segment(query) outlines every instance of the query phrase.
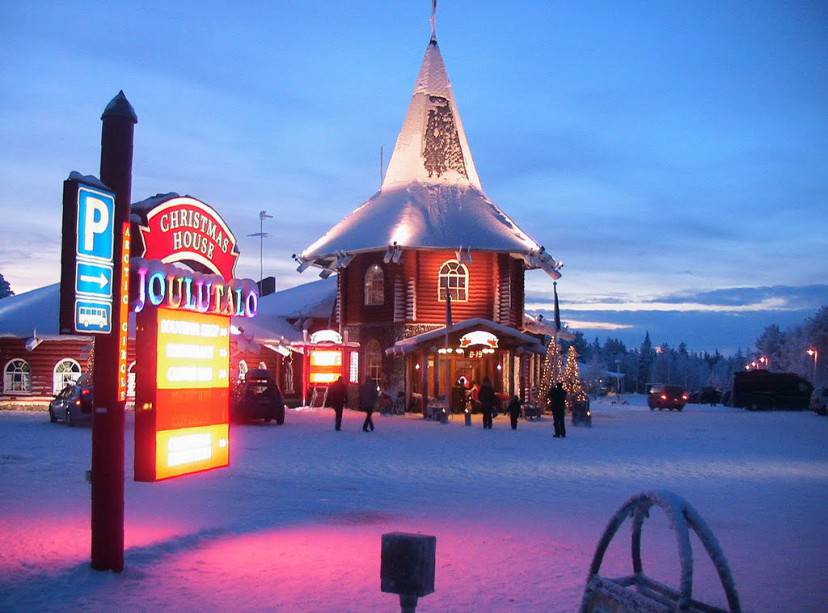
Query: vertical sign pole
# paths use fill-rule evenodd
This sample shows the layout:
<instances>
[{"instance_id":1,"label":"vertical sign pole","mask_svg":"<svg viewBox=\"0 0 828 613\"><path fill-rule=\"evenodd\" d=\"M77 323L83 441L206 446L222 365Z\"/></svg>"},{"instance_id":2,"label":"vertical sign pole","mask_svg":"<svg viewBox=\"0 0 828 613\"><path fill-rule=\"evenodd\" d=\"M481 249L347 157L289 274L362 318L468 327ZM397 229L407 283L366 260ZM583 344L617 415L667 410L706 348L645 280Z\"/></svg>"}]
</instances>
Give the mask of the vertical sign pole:
<instances>
[{"instance_id":1,"label":"vertical sign pole","mask_svg":"<svg viewBox=\"0 0 828 613\"><path fill-rule=\"evenodd\" d=\"M107 106L102 116L101 162L100 179L116 193L114 223L114 259L113 290L112 333L98 336L95 341L94 396L94 412L92 437L91 552L91 566L97 570L123 571L124 562L124 499L125 425L124 403L119 394L120 373L118 369L123 320L122 310L128 307L128 297L122 297L123 243L124 225L129 223L131 190L134 128L138 118L122 91Z\"/></svg>"}]
</instances>

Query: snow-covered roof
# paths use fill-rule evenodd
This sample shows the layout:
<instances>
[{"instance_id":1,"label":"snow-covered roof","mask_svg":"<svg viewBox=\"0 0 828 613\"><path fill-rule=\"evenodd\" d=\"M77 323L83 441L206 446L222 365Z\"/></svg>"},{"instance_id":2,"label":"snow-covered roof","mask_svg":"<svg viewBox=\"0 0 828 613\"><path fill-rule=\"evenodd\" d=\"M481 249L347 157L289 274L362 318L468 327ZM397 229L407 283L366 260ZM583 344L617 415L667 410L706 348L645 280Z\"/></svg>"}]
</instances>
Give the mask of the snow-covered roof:
<instances>
[{"instance_id":1,"label":"snow-covered roof","mask_svg":"<svg viewBox=\"0 0 828 613\"><path fill-rule=\"evenodd\" d=\"M11 337L28 338L34 336L36 330L37 336L59 336L60 284L53 284L0 300L0 337Z\"/></svg>"},{"instance_id":2,"label":"snow-covered roof","mask_svg":"<svg viewBox=\"0 0 828 613\"><path fill-rule=\"evenodd\" d=\"M433 36L427 48L405 121L399 135L381 189L363 204L301 253L299 271L311 265L331 271L346 266L353 254L384 250L394 245L401 248L432 249L460 249L508 252L524 259L529 268L541 268L557 279L561 264L545 252L544 248L526 233L483 192L440 50Z\"/></svg>"},{"instance_id":3,"label":"snow-covered roof","mask_svg":"<svg viewBox=\"0 0 828 613\"><path fill-rule=\"evenodd\" d=\"M544 346L535 337L518 331L513 328L482 318L470 318L446 327L442 327L397 341L394 345L385 351L389 354L408 354L424 343L440 341L447 335L466 330L477 329L486 329L501 337L513 338L523 344L527 350L539 353L545 352Z\"/></svg>"},{"instance_id":4,"label":"snow-covered roof","mask_svg":"<svg viewBox=\"0 0 828 613\"><path fill-rule=\"evenodd\" d=\"M335 276L327 279L311 282L280 291L260 298L257 320L273 316L291 319L309 318L328 319L332 314L337 292L337 284Z\"/></svg>"}]
</instances>

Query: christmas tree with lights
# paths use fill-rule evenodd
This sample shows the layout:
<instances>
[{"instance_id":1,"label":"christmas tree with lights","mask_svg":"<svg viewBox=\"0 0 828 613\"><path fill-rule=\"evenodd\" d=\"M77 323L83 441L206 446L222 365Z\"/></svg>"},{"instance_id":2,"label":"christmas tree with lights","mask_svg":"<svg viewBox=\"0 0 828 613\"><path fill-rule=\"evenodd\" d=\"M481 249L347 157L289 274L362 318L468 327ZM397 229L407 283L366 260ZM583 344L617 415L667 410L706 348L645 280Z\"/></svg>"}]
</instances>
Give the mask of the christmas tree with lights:
<instances>
[{"instance_id":1,"label":"christmas tree with lights","mask_svg":"<svg viewBox=\"0 0 828 613\"><path fill-rule=\"evenodd\" d=\"M577 359L577 353L574 346L570 346L568 352L566 365L563 371L562 378L563 387L567 393L567 409L571 412L574 402L586 400L587 396L585 388L581 380L579 367Z\"/></svg>"},{"instance_id":2,"label":"christmas tree with lights","mask_svg":"<svg viewBox=\"0 0 828 613\"><path fill-rule=\"evenodd\" d=\"M557 383L563 380L563 371L561 350L558 341L557 336L553 336L548 344L546 354L541 373L541 380L537 398L538 404L542 407L546 407L549 391Z\"/></svg>"}]
</instances>

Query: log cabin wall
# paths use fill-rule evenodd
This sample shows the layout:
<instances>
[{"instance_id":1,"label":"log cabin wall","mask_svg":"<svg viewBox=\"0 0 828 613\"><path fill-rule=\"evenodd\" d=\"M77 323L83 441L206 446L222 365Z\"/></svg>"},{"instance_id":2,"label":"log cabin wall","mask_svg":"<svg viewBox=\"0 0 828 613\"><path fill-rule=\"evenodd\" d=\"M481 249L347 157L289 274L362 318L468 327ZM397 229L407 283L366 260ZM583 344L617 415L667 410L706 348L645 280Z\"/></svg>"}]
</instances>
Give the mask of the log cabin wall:
<instances>
[{"instance_id":1,"label":"log cabin wall","mask_svg":"<svg viewBox=\"0 0 828 613\"><path fill-rule=\"evenodd\" d=\"M495 292L493 280L495 276L497 254L486 252L472 252L472 263L467 265L469 273L468 292L468 300L464 302L452 300L452 317L455 322L474 317L492 319ZM446 302L438 300L438 276L440 268L446 261L456 259L454 252L447 250L417 251L416 316L416 323L425 323L444 324L446 316Z\"/></svg>"},{"instance_id":2,"label":"log cabin wall","mask_svg":"<svg viewBox=\"0 0 828 613\"><path fill-rule=\"evenodd\" d=\"M55 395L54 386L54 370L56 365L64 359L72 359L78 362L83 372L87 372L87 365L91 348L91 342L83 340L43 340L33 351L28 351L25 346L25 339L19 338L2 338L0 342L0 386L0 396L19 396L23 399L27 396L51 396ZM21 359L27 362L31 370L31 387L29 394L6 394L3 390L3 377L6 365L13 359Z\"/></svg>"},{"instance_id":3,"label":"log cabin wall","mask_svg":"<svg viewBox=\"0 0 828 613\"><path fill-rule=\"evenodd\" d=\"M384 252L357 255L342 274L340 294L343 298L342 305L342 315L345 324L378 323L393 323L394 318L395 286L395 279L400 273L402 267L398 264L385 264L383 260ZM379 266L383 270L384 288L384 294L383 305L365 305L365 275L369 268L375 265Z\"/></svg>"}]
</instances>

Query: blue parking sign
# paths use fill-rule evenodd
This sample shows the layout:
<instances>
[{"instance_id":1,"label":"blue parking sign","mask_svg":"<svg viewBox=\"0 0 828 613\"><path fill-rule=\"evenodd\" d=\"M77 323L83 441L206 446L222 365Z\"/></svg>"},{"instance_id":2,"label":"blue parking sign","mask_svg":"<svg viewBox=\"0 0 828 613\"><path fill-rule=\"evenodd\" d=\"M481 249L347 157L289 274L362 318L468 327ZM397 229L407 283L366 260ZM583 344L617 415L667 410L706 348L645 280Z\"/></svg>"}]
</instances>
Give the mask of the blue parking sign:
<instances>
[{"instance_id":1,"label":"blue parking sign","mask_svg":"<svg viewBox=\"0 0 828 613\"><path fill-rule=\"evenodd\" d=\"M115 201L114 194L79 184L78 194L76 253L83 258L89 258L109 263L113 262L114 230L114 217Z\"/></svg>"},{"instance_id":2,"label":"blue parking sign","mask_svg":"<svg viewBox=\"0 0 828 613\"><path fill-rule=\"evenodd\" d=\"M75 301L75 329L77 332L98 333L107 334L111 332L112 326L112 303L107 301L84 300L80 299Z\"/></svg>"}]
</instances>

